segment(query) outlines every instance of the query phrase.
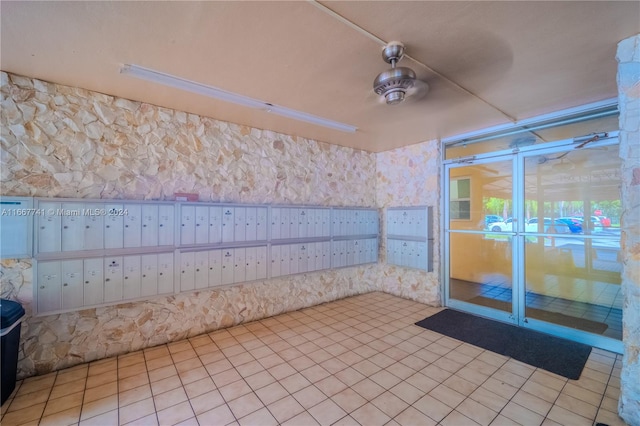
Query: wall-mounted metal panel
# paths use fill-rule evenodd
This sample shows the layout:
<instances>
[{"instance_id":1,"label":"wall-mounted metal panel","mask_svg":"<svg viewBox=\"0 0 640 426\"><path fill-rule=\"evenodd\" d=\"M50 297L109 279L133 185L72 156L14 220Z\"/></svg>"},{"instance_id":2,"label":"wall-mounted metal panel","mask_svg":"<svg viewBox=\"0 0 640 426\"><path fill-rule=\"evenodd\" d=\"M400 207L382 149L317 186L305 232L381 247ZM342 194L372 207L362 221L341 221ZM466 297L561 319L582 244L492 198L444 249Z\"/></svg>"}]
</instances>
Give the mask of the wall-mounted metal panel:
<instances>
[{"instance_id":1,"label":"wall-mounted metal panel","mask_svg":"<svg viewBox=\"0 0 640 426\"><path fill-rule=\"evenodd\" d=\"M391 207L386 209L386 231L387 263L399 266L429 271L433 270L431 250L433 246L433 237L431 229L432 217L432 207Z\"/></svg>"},{"instance_id":2,"label":"wall-mounted metal panel","mask_svg":"<svg viewBox=\"0 0 640 426\"><path fill-rule=\"evenodd\" d=\"M33 235L34 217L39 217L45 215L42 210L34 208L33 198L29 197L12 197L2 196L0 199L0 258L28 258L32 257L33 247Z\"/></svg>"}]
</instances>

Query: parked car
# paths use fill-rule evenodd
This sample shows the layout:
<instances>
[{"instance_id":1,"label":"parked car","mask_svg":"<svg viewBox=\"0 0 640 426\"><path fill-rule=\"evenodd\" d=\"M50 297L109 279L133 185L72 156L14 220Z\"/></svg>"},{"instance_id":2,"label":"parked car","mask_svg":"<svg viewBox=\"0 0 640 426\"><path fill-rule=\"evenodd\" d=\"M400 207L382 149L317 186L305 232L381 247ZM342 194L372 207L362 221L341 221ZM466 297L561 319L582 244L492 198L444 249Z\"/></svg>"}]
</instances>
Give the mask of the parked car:
<instances>
[{"instance_id":1,"label":"parked car","mask_svg":"<svg viewBox=\"0 0 640 426\"><path fill-rule=\"evenodd\" d=\"M510 217L506 219L507 220L492 223L486 228L493 232L510 232L514 230L514 224L516 223L517 219Z\"/></svg>"},{"instance_id":2,"label":"parked car","mask_svg":"<svg viewBox=\"0 0 640 426\"><path fill-rule=\"evenodd\" d=\"M591 229L593 230L597 230L606 227L610 227L610 223L611 223L610 219L602 216L590 216L591 225ZM584 217L573 217L570 219L572 219L578 222L584 227ZM604 218L604 223L603 222L600 218ZM603 224L605 223L607 224L605 225Z\"/></svg>"},{"instance_id":3,"label":"parked car","mask_svg":"<svg viewBox=\"0 0 640 426\"><path fill-rule=\"evenodd\" d=\"M501 222L504 220L501 216L495 215L486 215L485 218L485 227L490 230L489 225L496 222Z\"/></svg>"},{"instance_id":4,"label":"parked car","mask_svg":"<svg viewBox=\"0 0 640 426\"><path fill-rule=\"evenodd\" d=\"M605 216L592 216L593 219L594 217L598 219L602 227L603 227L607 228L611 226L611 219Z\"/></svg>"},{"instance_id":5,"label":"parked car","mask_svg":"<svg viewBox=\"0 0 640 426\"><path fill-rule=\"evenodd\" d=\"M567 225L571 233L582 233L583 229L583 226L581 222L573 218L569 217L563 217L555 219L556 223L560 222L563 223Z\"/></svg>"},{"instance_id":6,"label":"parked car","mask_svg":"<svg viewBox=\"0 0 640 426\"><path fill-rule=\"evenodd\" d=\"M494 222L488 225L487 229L493 232L508 232L512 231L512 222L508 223L507 223L503 221L498 221L500 222Z\"/></svg>"},{"instance_id":7,"label":"parked car","mask_svg":"<svg viewBox=\"0 0 640 426\"><path fill-rule=\"evenodd\" d=\"M561 233L580 233L583 231L581 222L574 218L564 217L552 220L551 218L544 218L544 229L540 232ZM492 232L510 232L514 230L513 226L517 219L509 218L504 221L494 222L488 225L487 229ZM538 227L538 218L531 218L525 225L525 232L539 232Z\"/></svg>"},{"instance_id":8,"label":"parked car","mask_svg":"<svg viewBox=\"0 0 640 426\"><path fill-rule=\"evenodd\" d=\"M538 218L531 218L525 226L526 232L545 232L562 234L563 233L578 233L582 232L582 225L578 223L571 218L557 218L553 220L550 218L544 218L544 226L542 230L538 230Z\"/></svg>"}]
</instances>

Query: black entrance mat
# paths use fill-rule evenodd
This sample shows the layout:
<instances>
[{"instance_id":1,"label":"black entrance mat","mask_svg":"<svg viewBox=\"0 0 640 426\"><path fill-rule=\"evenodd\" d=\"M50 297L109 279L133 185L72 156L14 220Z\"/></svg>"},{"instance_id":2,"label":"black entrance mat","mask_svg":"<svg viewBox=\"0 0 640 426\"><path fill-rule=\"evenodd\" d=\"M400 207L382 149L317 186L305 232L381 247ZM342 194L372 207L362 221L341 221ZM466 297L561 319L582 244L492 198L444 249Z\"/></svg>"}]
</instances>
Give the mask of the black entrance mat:
<instances>
[{"instance_id":1,"label":"black entrance mat","mask_svg":"<svg viewBox=\"0 0 640 426\"><path fill-rule=\"evenodd\" d=\"M592 348L590 346L531 330L449 309L445 310L416 323L416 325L503 355L507 356L528 364L574 380L578 380Z\"/></svg>"}]
</instances>

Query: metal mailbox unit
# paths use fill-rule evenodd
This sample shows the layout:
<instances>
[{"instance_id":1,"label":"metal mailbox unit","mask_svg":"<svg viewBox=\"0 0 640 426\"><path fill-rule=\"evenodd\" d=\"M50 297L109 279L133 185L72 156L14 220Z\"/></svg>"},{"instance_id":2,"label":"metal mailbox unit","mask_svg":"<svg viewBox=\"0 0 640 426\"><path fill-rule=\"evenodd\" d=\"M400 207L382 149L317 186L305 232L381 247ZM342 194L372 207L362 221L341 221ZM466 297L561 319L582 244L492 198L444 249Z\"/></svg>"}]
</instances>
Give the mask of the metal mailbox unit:
<instances>
[{"instance_id":1,"label":"metal mailbox unit","mask_svg":"<svg viewBox=\"0 0 640 426\"><path fill-rule=\"evenodd\" d=\"M264 205L252 205L205 203L200 202L188 203L184 202L180 204L178 233L180 242L177 253L179 260L179 282L178 291L185 292L228 285L236 283L267 279L268 237L268 215L269 207Z\"/></svg>"},{"instance_id":2,"label":"metal mailbox unit","mask_svg":"<svg viewBox=\"0 0 640 426\"><path fill-rule=\"evenodd\" d=\"M428 271L433 271L433 258L432 207L418 206L416 207L391 207L386 209L386 254L388 264Z\"/></svg>"},{"instance_id":3,"label":"metal mailbox unit","mask_svg":"<svg viewBox=\"0 0 640 426\"><path fill-rule=\"evenodd\" d=\"M45 315L145 299L157 296L196 291L239 283L378 262L379 220L377 209L320 206L229 204L221 203L59 198L0 197L4 214L0 218L3 258L34 258L34 309L36 314Z\"/></svg>"},{"instance_id":4,"label":"metal mailbox unit","mask_svg":"<svg viewBox=\"0 0 640 426\"><path fill-rule=\"evenodd\" d=\"M270 255L270 277L277 277L317 271L331 268L330 252L332 208L328 207L306 206L272 206L271 211L269 229L271 246Z\"/></svg>"},{"instance_id":5,"label":"metal mailbox unit","mask_svg":"<svg viewBox=\"0 0 640 426\"><path fill-rule=\"evenodd\" d=\"M75 310L174 293L175 237L175 202L149 201L65 199L36 198L34 205L34 233L35 281L34 286L37 314L47 314Z\"/></svg>"}]
</instances>

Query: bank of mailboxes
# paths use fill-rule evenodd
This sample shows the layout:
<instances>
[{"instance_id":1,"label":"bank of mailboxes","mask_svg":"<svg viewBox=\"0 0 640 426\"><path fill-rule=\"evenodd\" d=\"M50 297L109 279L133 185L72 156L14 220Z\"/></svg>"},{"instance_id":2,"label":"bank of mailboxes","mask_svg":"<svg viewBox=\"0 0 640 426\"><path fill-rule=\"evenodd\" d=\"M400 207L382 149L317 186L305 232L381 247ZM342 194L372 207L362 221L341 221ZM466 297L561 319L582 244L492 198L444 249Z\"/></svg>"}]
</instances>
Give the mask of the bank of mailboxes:
<instances>
[{"instance_id":1,"label":"bank of mailboxes","mask_svg":"<svg viewBox=\"0 0 640 426\"><path fill-rule=\"evenodd\" d=\"M400 240L392 239L387 239L387 255L388 263L411 268L423 269L427 269L428 255L427 246L427 242L421 241Z\"/></svg>"},{"instance_id":2,"label":"bank of mailboxes","mask_svg":"<svg viewBox=\"0 0 640 426\"><path fill-rule=\"evenodd\" d=\"M331 241L320 241L292 244L280 244L271 246L271 277L277 277L301 273L317 271L331 268Z\"/></svg>"},{"instance_id":3,"label":"bank of mailboxes","mask_svg":"<svg viewBox=\"0 0 640 426\"><path fill-rule=\"evenodd\" d=\"M363 264L377 262L378 252L378 243L377 238L369 238L365 239L333 240L331 244L332 267L336 268Z\"/></svg>"},{"instance_id":4,"label":"bank of mailboxes","mask_svg":"<svg viewBox=\"0 0 640 426\"><path fill-rule=\"evenodd\" d=\"M409 236L422 237L427 238L427 215L424 208L420 209L409 208L405 209L391 208L387 210L387 235Z\"/></svg>"},{"instance_id":5,"label":"bank of mailboxes","mask_svg":"<svg viewBox=\"0 0 640 426\"><path fill-rule=\"evenodd\" d=\"M239 242L266 241L268 224L267 207L241 206L217 206L190 204L181 205L179 233L180 237L180 245L185 246Z\"/></svg>"},{"instance_id":6,"label":"bank of mailboxes","mask_svg":"<svg viewBox=\"0 0 640 426\"><path fill-rule=\"evenodd\" d=\"M36 253L47 253L127 248L174 246L174 204L99 203L61 202L39 201L38 206L36 237Z\"/></svg>"},{"instance_id":7,"label":"bank of mailboxes","mask_svg":"<svg viewBox=\"0 0 640 426\"><path fill-rule=\"evenodd\" d=\"M270 224L272 240L286 239L315 238L330 237L331 217L331 209L327 208L276 207L272 207Z\"/></svg>"},{"instance_id":8,"label":"bank of mailboxes","mask_svg":"<svg viewBox=\"0 0 640 426\"><path fill-rule=\"evenodd\" d=\"M378 218L378 214L376 210L353 209L341 209L335 208L333 212L332 222L333 236L343 236L366 235L377 234L379 229Z\"/></svg>"},{"instance_id":9,"label":"bank of mailboxes","mask_svg":"<svg viewBox=\"0 0 640 426\"><path fill-rule=\"evenodd\" d=\"M432 271L432 255L433 237L431 227L432 207L392 207L387 209L386 216L386 253L387 263L400 266Z\"/></svg>"},{"instance_id":10,"label":"bank of mailboxes","mask_svg":"<svg viewBox=\"0 0 640 426\"><path fill-rule=\"evenodd\" d=\"M268 266L267 247L267 246L229 248L198 251L181 251L180 256L180 291L190 291L255 280L266 279Z\"/></svg>"},{"instance_id":11,"label":"bank of mailboxes","mask_svg":"<svg viewBox=\"0 0 640 426\"><path fill-rule=\"evenodd\" d=\"M37 312L49 312L74 309L164 294L174 293L174 252L137 255L110 256L94 258L39 261L37 265Z\"/></svg>"},{"instance_id":12,"label":"bank of mailboxes","mask_svg":"<svg viewBox=\"0 0 640 426\"><path fill-rule=\"evenodd\" d=\"M289 275L377 262L378 254L378 215L375 209L359 209L291 206L230 205L199 203L147 202L106 200L35 199L35 293L37 313L53 313L171 294Z\"/></svg>"}]
</instances>

